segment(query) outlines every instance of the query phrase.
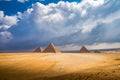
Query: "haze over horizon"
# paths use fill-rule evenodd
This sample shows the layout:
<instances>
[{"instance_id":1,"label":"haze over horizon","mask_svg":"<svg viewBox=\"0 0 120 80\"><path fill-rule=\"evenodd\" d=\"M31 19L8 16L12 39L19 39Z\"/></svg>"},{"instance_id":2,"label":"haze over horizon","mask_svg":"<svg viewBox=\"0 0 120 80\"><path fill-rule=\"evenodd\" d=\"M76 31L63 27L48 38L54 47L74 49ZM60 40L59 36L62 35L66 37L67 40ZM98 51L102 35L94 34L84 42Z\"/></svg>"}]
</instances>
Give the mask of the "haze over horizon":
<instances>
[{"instance_id":1,"label":"haze over horizon","mask_svg":"<svg viewBox=\"0 0 120 80\"><path fill-rule=\"evenodd\" d=\"M90 49L95 49L116 48L120 48L120 6L120 1L118 0L0 0L0 51L14 51L31 50L36 48L39 46L45 47L46 46L51 42L52 42L62 50L76 50L80 49L80 46L84 45L88 47Z\"/></svg>"}]
</instances>

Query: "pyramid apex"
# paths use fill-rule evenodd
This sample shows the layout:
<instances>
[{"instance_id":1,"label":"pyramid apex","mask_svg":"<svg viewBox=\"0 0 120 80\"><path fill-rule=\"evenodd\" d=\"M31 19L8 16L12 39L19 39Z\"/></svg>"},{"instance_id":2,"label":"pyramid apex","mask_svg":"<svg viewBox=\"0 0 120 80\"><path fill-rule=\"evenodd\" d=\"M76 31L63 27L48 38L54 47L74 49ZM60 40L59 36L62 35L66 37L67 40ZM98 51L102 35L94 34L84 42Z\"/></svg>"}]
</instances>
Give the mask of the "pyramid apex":
<instances>
[{"instance_id":1,"label":"pyramid apex","mask_svg":"<svg viewBox=\"0 0 120 80\"><path fill-rule=\"evenodd\" d=\"M84 45L81 47L86 47Z\"/></svg>"},{"instance_id":2,"label":"pyramid apex","mask_svg":"<svg viewBox=\"0 0 120 80\"><path fill-rule=\"evenodd\" d=\"M42 52L43 51L42 47L38 47L37 50L36 48L34 52Z\"/></svg>"},{"instance_id":3,"label":"pyramid apex","mask_svg":"<svg viewBox=\"0 0 120 80\"><path fill-rule=\"evenodd\" d=\"M80 53L89 53L89 50L84 46L82 46L80 50Z\"/></svg>"},{"instance_id":4,"label":"pyramid apex","mask_svg":"<svg viewBox=\"0 0 120 80\"><path fill-rule=\"evenodd\" d=\"M55 45L52 43L48 44L51 45Z\"/></svg>"},{"instance_id":5,"label":"pyramid apex","mask_svg":"<svg viewBox=\"0 0 120 80\"><path fill-rule=\"evenodd\" d=\"M54 43L49 43L52 44Z\"/></svg>"},{"instance_id":6,"label":"pyramid apex","mask_svg":"<svg viewBox=\"0 0 120 80\"><path fill-rule=\"evenodd\" d=\"M80 48L86 48L87 49L84 45Z\"/></svg>"},{"instance_id":7,"label":"pyramid apex","mask_svg":"<svg viewBox=\"0 0 120 80\"><path fill-rule=\"evenodd\" d=\"M54 45L53 43L50 43L43 52L50 52L55 53L60 52Z\"/></svg>"}]
</instances>

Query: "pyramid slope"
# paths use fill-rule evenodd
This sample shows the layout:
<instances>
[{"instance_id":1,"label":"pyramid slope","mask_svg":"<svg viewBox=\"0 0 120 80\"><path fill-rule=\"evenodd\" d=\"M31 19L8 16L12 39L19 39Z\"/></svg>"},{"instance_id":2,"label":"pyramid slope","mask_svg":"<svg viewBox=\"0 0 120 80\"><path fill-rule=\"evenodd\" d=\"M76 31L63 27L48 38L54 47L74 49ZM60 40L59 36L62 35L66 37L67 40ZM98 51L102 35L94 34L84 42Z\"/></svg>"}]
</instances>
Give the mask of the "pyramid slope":
<instances>
[{"instance_id":1,"label":"pyramid slope","mask_svg":"<svg viewBox=\"0 0 120 80\"><path fill-rule=\"evenodd\" d=\"M89 53L89 50L84 46L82 46L81 50L80 48L80 53Z\"/></svg>"},{"instance_id":2,"label":"pyramid slope","mask_svg":"<svg viewBox=\"0 0 120 80\"><path fill-rule=\"evenodd\" d=\"M55 47L53 43L50 43L43 52L50 53L60 53L60 51Z\"/></svg>"},{"instance_id":3,"label":"pyramid slope","mask_svg":"<svg viewBox=\"0 0 120 80\"><path fill-rule=\"evenodd\" d=\"M40 47L39 47L33 52L42 52L44 50Z\"/></svg>"}]
</instances>

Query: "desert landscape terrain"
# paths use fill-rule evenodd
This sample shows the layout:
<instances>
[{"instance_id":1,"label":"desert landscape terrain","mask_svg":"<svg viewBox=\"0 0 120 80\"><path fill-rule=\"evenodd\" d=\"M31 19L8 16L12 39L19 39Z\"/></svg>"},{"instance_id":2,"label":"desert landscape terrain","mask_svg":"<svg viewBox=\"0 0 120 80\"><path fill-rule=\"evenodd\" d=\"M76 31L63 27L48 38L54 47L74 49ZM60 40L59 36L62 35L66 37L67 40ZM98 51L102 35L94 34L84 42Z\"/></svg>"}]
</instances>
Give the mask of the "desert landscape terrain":
<instances>
[{"instance_id":1,"label":"desert landscape terrain","mask_svg":"<svg viewBox=\"0 0 120 80\"><path fill-rule=\"evenodd\" d=\"M61 54L53 53L36 53L38 52L30 53L6 53L0 54L0 80L120 80L120 52L115 51L117 52L113 52L95 53L59 53Z\"/></svg>"},{"instance_id":2,"label":"desert landscape terrain","mask_svg":"<svg viewBox=\"0 0 120 80\"><path fill-rule=\"evenodd\" d=\"M120 80L120 0L0 0L0 80Z\"/></svg>"}]
</instances>

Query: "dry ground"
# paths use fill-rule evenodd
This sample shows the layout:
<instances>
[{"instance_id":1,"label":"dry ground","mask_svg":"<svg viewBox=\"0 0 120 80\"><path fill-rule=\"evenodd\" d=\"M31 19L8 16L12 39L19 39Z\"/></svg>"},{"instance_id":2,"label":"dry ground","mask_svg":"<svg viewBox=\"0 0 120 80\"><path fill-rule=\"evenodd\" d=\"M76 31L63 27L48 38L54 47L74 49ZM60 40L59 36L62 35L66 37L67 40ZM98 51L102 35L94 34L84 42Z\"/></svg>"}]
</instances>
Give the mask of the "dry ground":
<instances>
[{"instance_id":1,"label":"dry ground","mask_svg":"<svg viewBox=\"0 0 120 80\"><path fill-rule=\"evenodd\" d=\"M0 80L120 80L120 52L108 52L106 53L64 53L60 54L48 53L8 53L0 54Z\"/></svg>"}]
</instances>

